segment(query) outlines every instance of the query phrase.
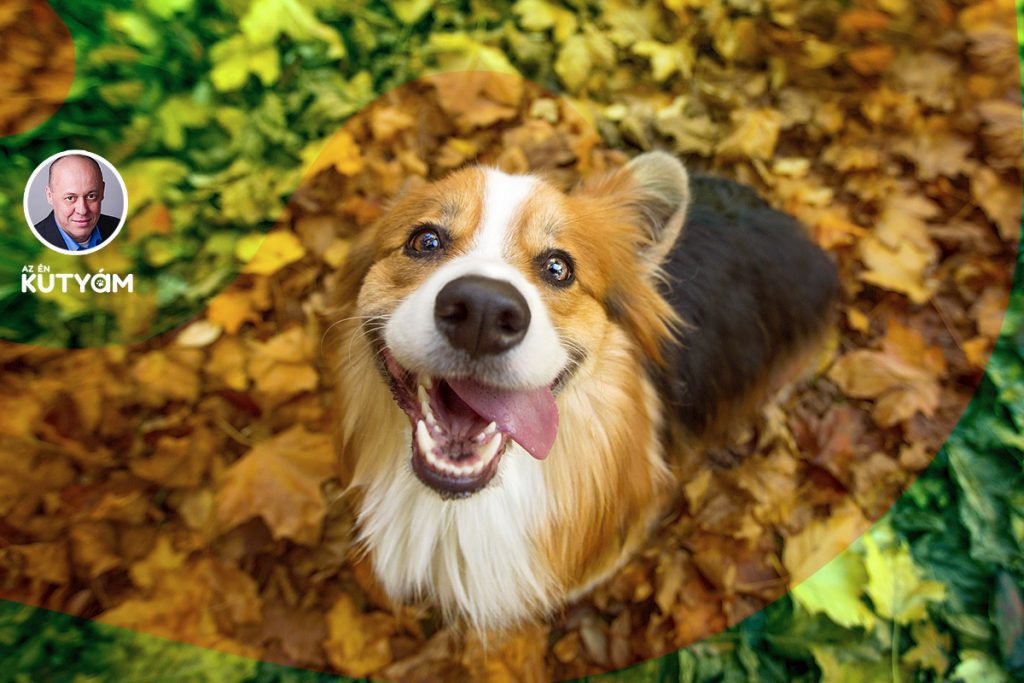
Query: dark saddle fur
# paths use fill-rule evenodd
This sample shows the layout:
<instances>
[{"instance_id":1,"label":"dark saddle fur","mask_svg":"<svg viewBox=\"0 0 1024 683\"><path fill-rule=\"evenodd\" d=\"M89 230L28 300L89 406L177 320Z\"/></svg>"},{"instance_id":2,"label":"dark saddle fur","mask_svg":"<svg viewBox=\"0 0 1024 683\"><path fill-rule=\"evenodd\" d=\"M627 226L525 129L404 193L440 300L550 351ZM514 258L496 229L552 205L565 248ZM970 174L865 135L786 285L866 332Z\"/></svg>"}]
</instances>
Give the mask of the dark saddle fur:
<instances>
[{"instance_id":1,"label":"dark saddle fur","mask_svg":"<svg viewBox=\"0 0 1024 683\"><path fill-rule=\"evenodd\" d=\"M750 188L722 178L699 176L691 178L691 204L682 233L664 266L667 282L663 295L688 324L668 353L668 370L660 376L660 389L672 417L697 434L705 431L719 416L721 406L742 400L774 369L822 331L840 291L836 269L830 258L807 237L801 224L792 217L773 209Z\"/></svg>"}]
</instances>

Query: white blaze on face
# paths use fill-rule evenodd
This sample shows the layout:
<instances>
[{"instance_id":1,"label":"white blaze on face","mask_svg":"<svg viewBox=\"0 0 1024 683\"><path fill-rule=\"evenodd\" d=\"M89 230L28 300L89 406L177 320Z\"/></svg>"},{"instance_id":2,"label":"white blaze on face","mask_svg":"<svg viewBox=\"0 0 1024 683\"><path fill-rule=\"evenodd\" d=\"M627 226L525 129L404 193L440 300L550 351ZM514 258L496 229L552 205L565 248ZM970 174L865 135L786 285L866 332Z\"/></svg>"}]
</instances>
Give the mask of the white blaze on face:
<instances>
[{"instance_id":1,"label":"white blaze on face","mask_svg":"<svg viewBox=\"0 0 1024 683\"><path fill-rule=\"evenodd\" d=\"M443 265L395 309L385 328L385 342L393 356L405 368L434 376L464 376L467 370L465 355L451 347L435 325L434 310L437 295L446 284L465 275L477 275L511 283L522 295L530 308L531 321L525 337L517 346L504 353L476 361L473 368L478 381L496 386L511 388L535 388L551 384L566 364L568 359L537 289L526 276L508 262L507 257L511 244L511 230L518 220L523 205L539 181L532 176L513 176L489 168L485 173L483 204L480 223L469 252Z\"/></svg>"},{"instance_id":2,"label":"white blaze on face","mask_svg":"<svg viewBox=\"0 0 1024 683\"><path fill-rule=\"evenodd\" d=\"M366 492L359 518L362 539L374 552L374 566L386 590L398 601L433 595L449 615L462 614L478 628L503 627L546 610L555 584L535 543L552 511L541 463L510 440L495 477L484 489L463 499L444 499L417 479L410 466L413 431L405 424L405 441L381 475L366 483ZM509 282L518 289L530 307L531 326L521 343L504 353L476 361L470 367L478 381L497 386L529 388L551 385L568 361L537 288L506 259L513 244L510 233L526 200L539 182L534 178L486 170L481 220L469 252L441 266L389 316L384 340L397 361L410 370L440 378L466 372L467 358L450 346L434 324L434 308L437 295L446 284L465 275L479 275Z\"/></svg>"}]
</instances>

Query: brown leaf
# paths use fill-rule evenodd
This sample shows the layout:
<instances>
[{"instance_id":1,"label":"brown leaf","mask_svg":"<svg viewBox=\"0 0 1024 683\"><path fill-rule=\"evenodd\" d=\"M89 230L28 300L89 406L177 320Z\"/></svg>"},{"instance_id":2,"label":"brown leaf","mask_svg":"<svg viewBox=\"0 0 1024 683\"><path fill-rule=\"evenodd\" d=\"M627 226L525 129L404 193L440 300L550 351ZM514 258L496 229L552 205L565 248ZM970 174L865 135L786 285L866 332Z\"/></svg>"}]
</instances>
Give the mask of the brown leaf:
<instances>
[{"instance_id":1,"label":"brown leaf","mask_svg":"<svg viewBox=\"0 0 1024 683\"><path fill-rule=\"evenodd\" d=\"M14 576L20 575L32 579L60 585L67 584L70 579L67 544L62 540L51 542L43 542L9 546L0 552L0 565L15 565L9 568Z\"/></svg>"},{"instance_id":2,"label":"brown leaf","mask_svg":"<svg viewBox=\"0 0 1024 683\"><path fill-rule=\"evenodd\" d=\"M895 56L895 50L888 44L876 44L857 49L847 53L846 60L853 69L862 75L866 76L877 75L887 70L891 65Z\"/></svg>"},{"instance_id":3,"label":"brown leaf","mask_svg":"<svg viewBox=\"0 0 1024 683\"><path fill-rule=\"evenodd\" d=\"M154 453L146 458L133 458L129 463L132 472L143 478L168 487L196 487L202 480L211 457L220 442L208 429L201 427L188 436L178 437L166 435L159 437Z\"/></svg>"},{"instance_id":4,"label":"brown leaf","mask_svg":"<svg viewBox=\"0 0 1024 683\"><path fill-rule=\"evenodd\" d=\"M992 168L980 167L971 175L971 190L975 201L998 228L1000 236L1005 240L1015 240L1019 235L1021 216L1021 189L1012 183L1005 181Z\"/></svg>"},{"instance_id":5,"label":"brown leaf","mask_svg":"<svg viewBox=\"0 0 1024 683\"><path fill-rule=\"evenodd\" d=\"M941 389L938 380L945 372L945 361L941 349L928 346L919 332L893 321L889 323L882 351L857 350L847 353L834 364L829 375L846 395L856 398L878 399L873 416L880 426L890 426L909 418L918 412L930 417L938 406Z\"/></svg>"},{"instance_id":6,"label":"brown leaf","mask_svg":"<svg viewBox=\"0 0 1024 683\"><path fill-rule=\"evenodd\" d=\"M828 517L814 520L800 532L788 538L785 543L782 560L784 565L790 576L790 585L795 585L810 576L842 551L868 527L869 523L857 505L846 499L837 509L833 509Z\"/></svg>"},{"instance_id":7,"label":"brown leaf","mask_svg":"<svg viewBox=\"0 0 1024 683\"><path fill-rule=\"evenodd\" d=\"M753 158L767 160L772 158L777 144L783 118L780 112L772 109L746 110L734 110L734 130L717 145L716 154L720 159Z\"/></svg>"},{"instance_id":8,"label":"brown leaf","mask_svg":"<svg viewBox=\"0 0 1024 683\"><path fill-rule=\"evenodd\" d=\"M202 351L195 349L175 349L170 351L156 350L145 354L138 358L131 369L131 375L137 386L139 399L146 404L156 407L163 406L166 402L176 400L192 403L198 400L200 393L200 382L196 370L203 357Z\"/></svg>"},{"instance_id":9,"label":"brown leaf","mask_svg":"<svg viewBox=\"0 0 1024 683\"><path fill-rule=\"evenodd\" d=\"M227 470L216 498L218 519L224 528L231 528L253 517L262 517L275 538L288 538L302 544L314 545L319 537L326 506L319 485L334 472L334 453L328 436L308 432L299 424L266 441L258 444Z\"/></svg>"},{"instance_id":10,"label":"brown leaf","mask_svg":"<svg viewBox=\"0 0 1024 683\"><path fill-rule=\"evenodd\" d=\"M122 561L117 551L117 540L113 525L105 522L83 522L72 527L69 532L73 565L78 569L83 570L87 578L93 579L110 570L122 566Z\"/></svg>"}]
</instances>

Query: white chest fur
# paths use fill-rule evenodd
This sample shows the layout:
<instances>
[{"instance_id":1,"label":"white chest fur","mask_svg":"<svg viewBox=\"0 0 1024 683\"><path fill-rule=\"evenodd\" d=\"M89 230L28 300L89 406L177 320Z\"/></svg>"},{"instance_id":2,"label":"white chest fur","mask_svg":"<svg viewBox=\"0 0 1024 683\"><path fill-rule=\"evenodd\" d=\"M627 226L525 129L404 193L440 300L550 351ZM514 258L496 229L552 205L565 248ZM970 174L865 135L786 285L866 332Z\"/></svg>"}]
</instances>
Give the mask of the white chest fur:
<instances>
[{"instance_id":1,"label":"white chest fur","mask_svg":"<svg viewBox=\"0 0 1024 683\"><path fill-rule=\"evenodd\" d=\"M494 481L482 491L466 499L446 500L422 484L414 475L409 464L409 442L401 453L391 456L394 465L368 483L359 517L362 539L373 551L373 565L386 591L397 601L429 597L438 602L449 619L462 613L472 626L483 629L504 626L542 611L550 603L553 581L534 544L537 529L547 522L550 506L541 464L511 441Z\"/></svg>"}]
</instances>

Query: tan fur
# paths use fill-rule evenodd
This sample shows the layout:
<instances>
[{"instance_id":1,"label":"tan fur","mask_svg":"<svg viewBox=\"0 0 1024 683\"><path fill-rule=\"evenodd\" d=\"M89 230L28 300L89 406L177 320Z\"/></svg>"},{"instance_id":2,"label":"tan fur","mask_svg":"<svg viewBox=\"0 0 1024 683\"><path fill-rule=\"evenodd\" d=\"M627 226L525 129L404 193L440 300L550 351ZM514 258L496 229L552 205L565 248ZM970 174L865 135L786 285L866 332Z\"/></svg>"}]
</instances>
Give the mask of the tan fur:
<instances>
[{"instance_id":1,"label":"tan fur","mask_svg":"<svg viewBox=\"0 0 1024 683\"><path fill-rule=\"evenodd\" d=\"M639 546L669 493L670 478L663 457L663 422L659 399L646 373L649 366L662 360L662 348L680 322L656 290L658 258L650 255L658 242L644 226L646 218L635 197L639 190L630 172L625 169L567 195L546 184L540 185L518 212L505 260L534 282L564 346L584 359L557 400L560 426L553 449L541 465L551 504L549 516L534 543L546 566L538 568L538 575L553 577L555 584L540 611L548 611L607 577ZM365 329L366 316L386 316L438 266L402 254L412 228L425 223L443 226L453 236L452 253L463 254L481 217L482 171L471 168L405 194L374 227L358 237L335 288L336 320L330 343L338 360L339 449L343 484L358 490L393 465L381 455L400 448L410 425L378 373ZM536 255L554 247L568 252L575 261L577 280L570 288L556 289L543 282L533 262Z\"/></svg>"}]
</instances>

